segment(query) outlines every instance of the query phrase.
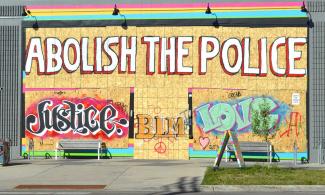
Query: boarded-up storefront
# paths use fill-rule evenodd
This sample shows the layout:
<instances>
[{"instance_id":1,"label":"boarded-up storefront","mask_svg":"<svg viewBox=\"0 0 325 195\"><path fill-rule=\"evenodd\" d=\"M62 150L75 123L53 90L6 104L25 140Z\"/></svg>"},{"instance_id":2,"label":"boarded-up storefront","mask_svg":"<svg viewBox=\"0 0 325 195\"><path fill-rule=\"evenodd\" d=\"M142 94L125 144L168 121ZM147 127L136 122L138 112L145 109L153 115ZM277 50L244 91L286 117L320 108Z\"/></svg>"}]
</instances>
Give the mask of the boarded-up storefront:
<instances>
[{"instance_id":1,"label":"boarded-up storefront","mask_svg":"<svg viewBox=\"0 0 325 195\"><path fill-rule=\"evenodd\" d=\"M275 151L281 159L292 158L293 146L296 145L300 156L307 156L307 146L306 125L307 121L306 102L307 80L307 27L266 27L182 26L129 26L125 28L118 26L96 27L73 27L29 28L25 28L26 54L24 77L25 130L26 144L32 139L34 143L34 149L37 155L52 154L59 139L101 139L113 156L132 156L137 159L188 159L192 157L215 157L224 131L231 130L237 133L240 141L263 141L262 137L254 136L251 129L252 119L252 110L257 108L263 102L267 102L271 108L270 116L271 120L270 131L274 136L271 141ZM275 133L275 125L278 129Z\"/></svg>"}]
</instances>

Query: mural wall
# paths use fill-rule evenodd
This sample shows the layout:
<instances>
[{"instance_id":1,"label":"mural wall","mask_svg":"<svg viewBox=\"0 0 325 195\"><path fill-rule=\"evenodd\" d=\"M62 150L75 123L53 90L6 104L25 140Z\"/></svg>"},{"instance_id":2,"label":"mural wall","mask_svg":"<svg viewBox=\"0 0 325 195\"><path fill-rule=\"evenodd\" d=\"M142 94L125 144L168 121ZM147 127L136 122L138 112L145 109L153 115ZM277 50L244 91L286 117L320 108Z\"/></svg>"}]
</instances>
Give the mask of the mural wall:
<instances>
[{"instance_id":1,"label":"mural wall","mask_svg":"<svg viewBox=\"0 0 325 195\"><path fill-rule=\"evenodd\" d=\"M262 100L268 101L272 108L271 118L280 128L272 140L277 153L289 153L293 151L293 143L297 143L300 152L306 154L306 119L307 59L306 28L292 28L198 27L128 27L126 30L118 26L112 27L54 28L26 29L26 56L24 76L25 110L25 135L27 139L34 139L35 150L41 152L51 152L59 139L101 139L111 151L113 156L132 156L139 159L187 159L191 157L214 157L224 130L230 129L238 133L239 141L263 141L258 137L251 134L251 109L258 106Z\"/></svg>"},{"instance_id":2,"label":"mural wall","mask_svg":"<svg viewBox=\"0 0 325 195\"><path fill-rule=\"evenodd\" d=\"M257 91L249 90L224 90L202 89L193 91L193 104L197 105L194 111L195 119L194 123L196 127L194 134L194 150L214 150L218 148L221 140L225 131L230 129L236 132L240 141L264 141L261 137L252 134L252 109L259 110L259 104L267 102L270 107L270 115L269 131L275 136L270 140L276 151L289 152L293 151L294 142L298 146L298 150L302 152L307 150L306 135L306 120L305 91L294 91L285 89L281 90L272 90L268 91L263 89ZM292 94L298 94L300 98L298 106L292 103Z\"/></svg>"},{"instance_id":3,"label":"mural wall","mask_svg":"<svg viewBox=\"0 0 325 195\"><path fill-rule=\"evenodd\" d=\"M107 147L128 148L129 122L129 99L130 89L126 88L119 89L118 92L113 89L108 88L104 89L60 89L38 89L38 91L30 91L27 87L25 97L25 111L25 137L34 141L34 150L54 150L56 143L61 139L98 139L103 141Z\"/></svg>"}]
</instances>

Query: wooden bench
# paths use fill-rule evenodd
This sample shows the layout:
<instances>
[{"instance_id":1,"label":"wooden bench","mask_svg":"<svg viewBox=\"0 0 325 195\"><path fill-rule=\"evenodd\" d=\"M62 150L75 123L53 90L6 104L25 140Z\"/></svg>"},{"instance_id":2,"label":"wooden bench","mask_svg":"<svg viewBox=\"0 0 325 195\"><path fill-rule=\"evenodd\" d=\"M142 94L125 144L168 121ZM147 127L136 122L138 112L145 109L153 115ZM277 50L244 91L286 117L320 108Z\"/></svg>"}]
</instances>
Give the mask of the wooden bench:
<instances>
[{"instance_id":1,"label":"wooden bench","mask_svg":"<svg viewBox=\"0 0 325 195\"><path fill-rule=\"evenodd\" d=\"M64 158L65 156L65 151L68 150L97 150L98 158L99 161L102 150L102 142L99 140L74 140L64 139L62 140L61 140L57 143L55 153L55 160L57 160L58 152L59 151L63 150L64 152Z\"/></svg>"},{"instance_id":2,"label":"wooden bench","mask_svg":"<svg viewBox=\"0 0 325 195\"><path fill-rule=\"evenodd\" d=\"M268 155L268 159L271 164L272 160L272 145L268 142L239 142L239 146L242 153L245 152L262 153L267 153ZM226 162L228 162L228 152L235 152L232 144L227 144L225 151L226 151Z\"/></svg>"}]
</instances>

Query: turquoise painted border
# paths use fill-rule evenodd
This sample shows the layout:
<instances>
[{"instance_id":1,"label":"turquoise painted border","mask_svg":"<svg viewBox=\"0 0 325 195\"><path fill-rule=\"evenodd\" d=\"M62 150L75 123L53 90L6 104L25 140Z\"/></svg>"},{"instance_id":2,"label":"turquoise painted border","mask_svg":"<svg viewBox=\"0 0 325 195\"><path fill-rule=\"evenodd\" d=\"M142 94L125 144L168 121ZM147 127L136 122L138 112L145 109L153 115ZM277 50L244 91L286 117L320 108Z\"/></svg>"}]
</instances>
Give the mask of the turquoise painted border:
<instances>
[{"instance_id":1,"label":"turquoise painted border","mask_svg":"<svg viewBox=\"0 0 325 195\"><path fill-rule=\"evenodd\" d=\"M109 149L110 154L111 153L112 157L133 157L134 155L134 150L133 146L128 148L113 148ZM189 157L192 158L216 158L217 154L217 152L215 151L193 150L193 148L189 148ZM274 159L280 158L278 159L282 160L290 160L294 159L294 153L292 152L275 152L277 153L273 153ZM33 156L44 157L45 157L45 153L49 153L53 158L54 154L55 156L54 151L35 151ZM82 153L70 153L71 156L97 156L97 152L84 152ZM269 157L265 156L248 154L247 155L243 154L244 158L261 159L266 159ZM308 156L307 152L298 152L297 154L297 158L299 159L303 158L307 158ZM22 145L22 154L26 153L26 147ZM227 157L224 153L223 158ZM62 151L61 154L63 154Z\"/></svg>"},{"instance_id":2,"label":"turquoise painted border","mask_svg":"<svg viewBox=\"0 0 325 195\"><path fill-rule=\"evenodd\" d=\"M211 151L197 150L193 150L193 148L189 148L189 154L190 158L216 158L217 154L217 151ZM289 160L294 159L294 153L292 152L275 152L277 153L273 153L273 155L274 159L280 158L278 159L282 160ZM260 159L265 159L269 158L267 156L253 155L250 154L246 155L244 153L243 157L245 158ZM299 159L303 158L307 158L308 156L307 152L298 152L297 154L297 158ZM223 157L224 159L226 156L226 154L224 154ZM229 157L229 154L228 155Z\"/></svg>"},{"instance_id":3,"label":"turquoise painted border","mask_svg":"<svg viewBox=\"0 0 325 195\"><path fill-rule=\"evenodd\" d=\"M112 148L107 150L109 151L105 154L109 155L109 154L113 157L133 157L134 155L134 148L132 147L128 147L130 148ZM55 152L51 150L52 151L34 151L34 156L41 157L45 157L45 154L48 153L53 157L55 154ZM97 152L81 152L79 153L70 153L71 156L97 156ZM22 154L27 153L27 151L25 146L22 146ZM61 152L61 155L63 155L63 152Z\"/></svg>"}]
</instances>

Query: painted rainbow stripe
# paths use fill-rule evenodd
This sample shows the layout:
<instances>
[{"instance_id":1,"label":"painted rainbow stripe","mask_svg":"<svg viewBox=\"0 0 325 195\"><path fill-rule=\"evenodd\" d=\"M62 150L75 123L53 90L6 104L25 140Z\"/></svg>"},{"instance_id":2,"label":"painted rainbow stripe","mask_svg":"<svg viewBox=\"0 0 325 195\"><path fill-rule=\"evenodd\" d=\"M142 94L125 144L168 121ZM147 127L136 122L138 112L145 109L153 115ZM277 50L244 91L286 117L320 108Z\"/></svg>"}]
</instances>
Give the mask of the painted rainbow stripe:
<instances>
[{"instance_id":1,"label":"painted rainbow stripe","mask_svg":"<svg viewBox=\"0 0 325 195\"><path fill-rule=\"evenodd\" d=\"M108 148L108 150L106 152L107 155L111 155L113 157L133 157L134 155L134 145L132 144L128 144L128 148ZM45 150L43 151L34 151L34 156L37 157L44 157L46 153L49 153L53 158L55 154L54 150L49 150L45 151ZM71 152L70 155L73 156L97 156L97 152L95 151L93 152L83 152L75 153ZM27 153L28 153L27 146L25 142L23 145L22 143L22 154ZM61 152L61 157L63 154L63 152ZM104 152L103 154L105 154Z\"/></svg>"},{"instance_id":2,"label":"painted rainbow stripe","mask_svg":"<svg viewBox=\"0 0 325 195\"><path fill-rule=\"evenodd\" d=\"M209 150L194 150L193 147L189 147L189 157L192 158L216 158L217 154L217 151ZM273 158L275 159L279 158L281 160L290 160L294 159L294 153L292 152L277 152L273 154ZM244 153L243 156L244 158L259 159L266 159L269 158L265 155L261 156L254 154ZM297 158L300 160L302 158L307 158L308 155L307 152L298 152L297 154ZM226 158L226 153L224 153L223 158Z\"/></svg>"},{"instance_id":3,"label":"painted rainbow stripe","mask_svg":"<svg viewBox=\"0 0 325 195\"><path fill-rule=\"evenodd\" d=\"M247 8L254 7L258 8L263 7L271 7L275 8L288 7L296 7L301 8L303 1L298 1L296 2L225 2L209 3L210 8L226 8L230 9L237 8ZM159 8L157 9L166 8L177 8L181 9L186 8L206 8L208 3L183 3L181 4L117 4L117 8L130 9L146 9ZM114 4L108 4L104 5L50 5L36 5L26 7L29 9L41 9L39 10L46 9L91 9L110 8L114 8Z\"/></svg>"},{"instance_id":4,"label":"painted rainbow stripe","mask_svg":"<svg viewBox=\"0 0 325 195\"><path fill-rule=\"evenodd\" d=\"M301 11L302 2L240 2L236 3L210 3L209 5L212 11L212 14L204 14L207 7L207 3L179 4L118 4L117 7L123 16L119 15L115 16L111 14L115 5L69 5L47 6L38 5L25 7L30 11L32 16L26 16L23 20L30 21L34 21L36 16L38 20L44 21L59 20L124 20L124 16L128 20L145 20L168 19L208 19L251 18L290 18L307 17L307 14Z\"/></svg>"},{"instance_id":5,"label":"painted rainbow stripe","mask_svg":"<svg viewBox=\"0 0 325 195\"><path fill-rule=\"evenodd\" d=\"M133 144L129 144L128 148L113 148L109 149L110 155L112 155L112 157L133 157L134 155L134 148ZM191 146L189 149L189 157L192 158L216 158L217 154L217 152L216 151L212 151L194 150ZM290 160L294 159L294 153L292 152L279 152L275 153L274 158L275 159L279 158L281 160ZM45 153L49 153L52 157L55 155L53 150L48 150L50 151L36 151L35 150L34 155L38 157L44 157ZM71 156L97 156L97 152L85 152L83 153L71 153ZM259 156L252 154L244 154L243 156L244 158L259 159L266 159L269 157L265 156ZM297 153L297 159L306 158L307 158L307 152L301 152ZM22 146L22 154L27 153L28 153L27 147L25 143ZM224 153L223 158L227 157L225 155Z\"/></svg>"}]
</instances>

